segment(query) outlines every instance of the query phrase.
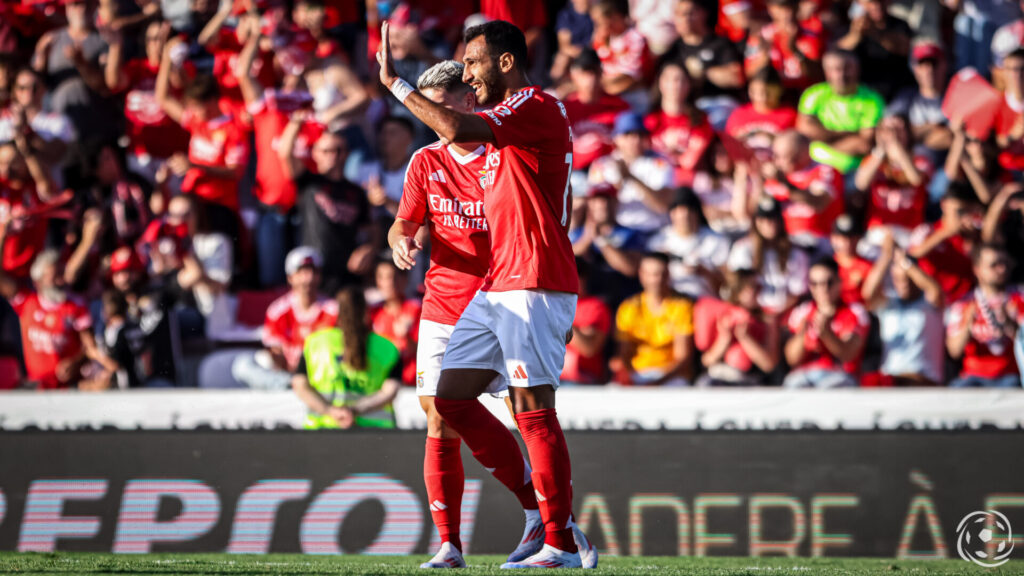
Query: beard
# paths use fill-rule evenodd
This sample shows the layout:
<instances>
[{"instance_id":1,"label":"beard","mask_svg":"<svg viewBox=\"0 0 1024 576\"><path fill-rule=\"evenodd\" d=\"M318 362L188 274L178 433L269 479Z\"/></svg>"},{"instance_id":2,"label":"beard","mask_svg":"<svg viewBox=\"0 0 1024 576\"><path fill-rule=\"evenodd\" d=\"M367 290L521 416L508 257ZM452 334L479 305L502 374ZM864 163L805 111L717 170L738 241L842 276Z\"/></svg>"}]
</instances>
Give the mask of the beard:
<instances>
[{"instance_id":1,"label":"beard","mask_svg":"<svg viewBox=\"0 0 1024 576\"><path fill-rule=\"evenodd\" d=\"M61 288L55 287L47 287L49 288L44 288L39 291L40 296L49 303L54 304L63 304L67 299L67 291Z\"/></svg>"}]
</instances>

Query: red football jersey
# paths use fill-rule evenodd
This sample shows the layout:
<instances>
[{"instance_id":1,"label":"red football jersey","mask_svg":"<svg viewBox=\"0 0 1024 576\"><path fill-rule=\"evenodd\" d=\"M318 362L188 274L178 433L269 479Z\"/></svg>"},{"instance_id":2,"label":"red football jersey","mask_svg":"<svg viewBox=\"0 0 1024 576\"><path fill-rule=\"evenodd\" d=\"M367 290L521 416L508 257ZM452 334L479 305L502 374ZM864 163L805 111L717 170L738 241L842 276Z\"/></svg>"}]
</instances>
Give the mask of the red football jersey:
<instances>
[{"instance_id":1,"label":"red football jersey","mask_svg":"<svg viewBox=\"0 0 1024 576\"><path fill-rule=\"evenodd\" d=\"M260 100L251 104L247 110L252 118L257 158L256 181L253 193L260 202L267 206L277 207L283 212L290 210L296 203L296 187L294 181L286 177L283 167L278 155L278 143L292 113L312 104L312 97L306 92L290 93L267 89ZM295 157L303 161L310 168L312 147L327 128L314 120L303 124L295 141L294 148Z\"/></svg>"},{"instance_id":2,"label":"red football jersey","mask_svg":"<svg viewBox=\"0 0 1024 576\"><path fill-rule=\"evenodd\" d=\"M775 135L795 127L797 116L796 109L784 106L766 113L760 113L755 110L752 104L746 104L734 110L730 115L725 128L726 134L742 142L760 158L767 159L771 157L771 149Z\"/></svg>"},{"instance_id":3,"label":"red football jersey","mask_svg":"<svg viewBox=\"0 0 1024 576\"><path fill-rule=\"evenodd\" d=\"M431 265L426 275L422 316L425 320L453 326L484 281L488 268L490 256L487 222L484 211L485 149L482 145L473 154L462 156L451 147L438 142L420 149L412 156L406 173L403 192L397 217L423 225L429 225L431 234Z\"/></svg>"},{"instance_id":4,"label":"red football jersey","mask_svg":"<svg viewBox=\"0 0 1024 576\"><path fill-rule=\"evenodd\" d=\"M574 255L568 235L571 206L569 177L572 165L572 135L567 114L562 103L536 86L522 89L492 109L477 114L490 125L496 144L488 146L485 169L488 170L484 205L491 234L491 264L482 290L489 291L523 290L534 288L576 294L579 288Z\"/></svg>"},{"instance_id":5,"label":"red football jersey","mask_svg":"<svg viewBox=\"0 0 1024 576\"><path fill-rule=\"evenodd\" d=\"M280 347L287 361L289 370L295 370L302 355L305 339L314 332L321 329L333 327L337 322L338 310L336 300L321 296L305 311L298 310L297 297L294 293L289 292L276 300L268 307L264 324L263 343L266 348Z\"/></svg>"},{"instance_id":6,"label":"red football jersey","mask_svg":"<svg viewBox=\"0 0 1024 576\"><path fill-rule=\"evenodd\" d=\"M713 129L705 119L697 123L692 122L689 116L670 116L660 111L649 114L643 122L651 135L653 149L671 160L675 166L676 178L681 185L691 185L698 164L714 138Z\"/></svg>"},{"instance_id":7,"label":"red football jersey","mask_svg":"<svg viewBox=\"0 0 1024 576\"><path fill-rule=\"evenodd\" d=\"M868 228L883 226L896 226L909 230L913 230L924 222L925 211L927 200L927 183L933 171L931 163L923 157L919 156L914 159L915 168L923 175L923 182L917 186L910 185L897 169L884 165L876 174L869 187L870 199L867 210Z\"/></svg>"},{"instance_id":8,"label":"red football jersey","mask_svg":"<svg viewBox=\"0 0 1024 576\"><path fill-rule=\"evenodd\" d=\"M80 332L90 330L92 326L92 320L86 307L77 300L70 296L63 303L55 304L44 301L34 292L17 294L11 303L20 320L25 363L28 379L39 382L42 389L53 389L62 386L57 379L56 370L59 361L77 356L81 351Z\"/></svg>"},{"instance_id":9,"label":"red football jersey","mask_svg":"<svg viewBox=\"0 0 1024 576\"><path fill-rule=\"evenodd\" d=\"M919 260L919 265L922 270L937 281L942 289L947 302L956 302L966 295L975 284L975 278L969 250L966 246L962 236L956 235L937 246L927 255ZM912 234L910 243L912 247L920 245L928 237L942 228L941 221L932 225L924 224L918 227Z\"/></svg>"},{"instance_id":10,"label":"red football jersey","mask_svg":"<svg viewBox=\"0 0 1024 576\"><path fill-rule=\"evenodd\" d=\"M568 381L591 384L604 384L606 380L606 371L605 354L603 350L599 350L591 356L584 355L574 340L567 344L563 370L561 378ZM610 333L612 326L612 313L608 306L599 296L586 296L578 300L573 326L595 329L606 334Z\"/></svg>"},{"instance_id":11,"label":"red football jersey","mask_svg":"<svg viewBox=\"0 0 1024 576\"><path fill-rule=\"evenodd\" d=\"M182 118L182 125L191 135L189 146L189 160L195 164L225 168L236 168L245 164L248 153L248 134L233 117L225 115L202 121L187 111ZM186 173L181 190L194 194L203 199L238 210L238 181L234 179L208 176L201 168L192 168Z\"/></svg>"},{"instance_id":12,"label":"red football jersey","mask_svg":"<svg viewBox=\"0 0 1024 576\"><path fill-rule=\"evenodd\" d=\"M178 152L183 152L188 149L189 135L168 116L162 110L155 97L155 84L160 64L151 64L147 58L129 60L125 65L125 71L130 87L125 97L125 117L127 121L126 131L130 141L130 148L134 154L146 154L155 158L167 158Z\"/></svg>"},{"instance_id":13,"label":"red football jersey","mask_svg":"<svg viewBox=\"0 0 1024 576\"><path fill-rule=\"evenodd\" d=\"M0 213L11 214L15 217L8 226L6 238L3 245L2 260L2 269L8 274L18 279L28 277L31 265L37 255L45 246L47 230L47 218L38 215L22 218L17 215L29 213L39 208L41 203L33 186L16 189L6 180L0 179Z\"/></svg>"},{"instance_id":14,"label":"red football jersey","mask_svg":"<svg viewBox=\"0 0 1024 576\"><path fill-rule=\"evenodd\" d=\"M803 362L792 368L802 370L840 370L856 375L860 369L860 357L850 362L843 364L829 352L821 342L818 332L813 327L812 320L817 310L816 304L812 301L808 301L793 309L788 320L788 329L795 334L804 325L809 326L805 335L805 346L806 352ZM863 338L867 336L870 325L870 319L866 310L859 304L855 303L841 306L831 320L830 328L842 340L853 334L858 334Z\"/></svg>"},{"instance_id":15,"label":"red football jersey","mask_svg":"<svg viewBox=\"0 0 1024 576\"><path fill-rule=\"evenodd\" d=\"M783 215L787 231L791 235L808 234L818 238L824 238L828 236L835 221L844 211L843 190L843 179L841 174L829 165L813 164L809 167L786 176L789 182L798 189L818 193L824 192L831 200L827 207L819 212L807 204L789 201L789 189L778 181L772 180L765 183L765 191L783 204Z\"/></svg>"},{"instance_id":16,"label":"red football jersey","mask_svg":"<svg viewBox=\"0 0 1024 576\"><path fill-rule=\"evenodd\" d=\"M235 71L240 54L244 46L240 43L235 29L224 27L219 32L214 45L210 50L214 56L214 60L212 73L221 89L221 107L229 113L238 115L245 110L244 101ZM250 74L257 78L262 86L276 86L278 82L273 64L273 53L260 50L254 61Z\"/></svg>"},{"instance_id":17,"label":"red football jersey","mask_svg":"<svg viewBox=\"0 0 1024 576\"><path fill-rule=\"evenodd\" d=\"M748 61L760 52L762 40L770 46L769 55L771 65L779 72L784 88L802 90L812 84L813 78L804 74L800 59L789 49L788 41L772 22L761 27L760 36L752 34L748 40L746 57ZM806 21L800 23L795 44L798 50L811 60L816 62L822 59L825 43L821 33L813 29Z\"/></svg>"},{"instance_id":18,"label":"red football jersey","mask_svg":"<svg viewBox=\"0 0 1024 576\"><path fill-rule=\"evenodd\" d=\"M964 350L961 375L988 378L997 378L1017 373L1017 365L1013 349L1013 342L987 320L979 308L970 327L971 336ZM1024 297L1015 289L1004 295L1005 299L988 300L988 308L994 314L1004 306L1010 317L993 320L1020 324L1024 319ZM954 335L964 329L967 307L973 305L977 308L979 296L976 291L968 294L950 307L947 323L947 334Z\"/></svg>"},{"instance_id":19,"label":"red football jersey","mask_svg":"<svg viewBox=\"0 0 1024 576\"><path fill-rule=\"evenodd\" d=\"M839 266L839 275L843 301L849 303L859 303L863 304L862 291L863 283L872 268L872 263L864 259L854 255L849 261L841 262L839 258L836 259Z\"/></svg>"},{"instance_id":20,"label":"red football jersey","mask_svg":"<svg viewBox=\"0 0 1024 576\"><path fill-rule=\"evenodd\" d=\"M612 130L617 115L629 109L629 105L621 97L605 94L601 95L594 103L581 103L576 94L572 94L563 102L571 123L573 134L573 170L587 169L594 160L610 153L613 149Z\"/></svg>"}]
</instances>

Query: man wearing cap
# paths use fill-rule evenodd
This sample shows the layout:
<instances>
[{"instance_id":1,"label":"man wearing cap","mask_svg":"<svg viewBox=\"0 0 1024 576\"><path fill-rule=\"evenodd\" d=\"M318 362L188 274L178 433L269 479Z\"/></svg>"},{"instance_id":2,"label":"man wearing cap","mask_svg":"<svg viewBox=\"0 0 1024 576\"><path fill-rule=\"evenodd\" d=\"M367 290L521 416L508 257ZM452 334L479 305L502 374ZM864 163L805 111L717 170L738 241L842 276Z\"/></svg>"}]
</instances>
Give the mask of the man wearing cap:
<instances>
[{"instance_id":1,"label":"man wearing cap","mask_svg":"<svg viewBox=\"0 0 1024 576\"><path fill-rule=\"evenodd\" d=\"M591 264L591 281L593 286L601 286L600 290L612 303L616 303L635 290L638 258L644 247L644 237L634 230L621 226L617 221L618 190L608 182L592 186L588 192L586 218L583 225L570 231L569 236L575 255Z\"/></svg>"},{"instance_id":2,"label":"man wearing cap","mask_svg":"<svg viewBox=\"0 0 1024 576\"><path fill-rule=\"evenodd\" d=\"M811 146L811 157L817 162L831 166L845 174L852 172L859 165L861 158L869 152L874 142L874 131L884 112L885 103L881 95L859 82L860 64L855 54L846 50L833 49L826 52L822 62L826 80L807 89L799 99L797 129L813 142Z\"/></svg>"},{"instance_id":3,"label":"man wearing cap","mask_svg":"<svg viewBox=\"0 0 1024 576\"><path fill-rule=\"evenodd\" d=\"M267 309L264 325L263 340L264 348L254 354L245 354L238 357L232 365L232 374L235 379L254 388L274 390L284 390L289 388L292 374L299 363L306 337L317 330L330 327L337 323L337 302L319 293L323 263L320 253L307 246L301 246L290 251L286 258L285 267L290 291L273 302Z\"/></svg>"},{"instance_id":4,"label":"man wearing cap","mask_svg":"<svg viewBox=\"0 0 1024 576\"><path fill-rule=\"evenodd\" d=\"M589 170L588 181L592 186L601 183L610 183L618 189L618 207L616 217L618 224L648 237L668 223L667 211L671 200L671 189L675 185L673 169L669 161L652 151L649 137L641 116L632 112L625 112L616 117L613 132L615 149L611 154L595 161Z\"/></svg>"},{"instance_id":5,"label":"man wearing cap","mask_svg":"<svg viewBox=\"0 0 1024 576\"><path fill-rule=\"evenodd\" d=\"M729 253L730 242L707 226L700 200L696 193L689 187L676 188L669 213L671 224L657 233L647 242L647 250L666 254L670 256L669 272L674 290L695 300L705 296L717 296L717 291L723 280L721 269L725 266Z\"/></svg>"},{"instance_id":6,"label":"man wearing cap","mask_svg":"<svg viewBox=\"0 0 1024 576\"><path fill-rule=\"evenodd\" d=\"M915 44L911 52L911 68L918 87L908 87L896 96L886 110L887 115L896 114L906 116L909 120L914 143L922 145L932 153L932 161L936 166L952 143L953 135L948 126L948 120L942 110L942 103L945 95L947 74L947 62L942 48L934 40L926 39Z\"/></svg>"}]
</instances>

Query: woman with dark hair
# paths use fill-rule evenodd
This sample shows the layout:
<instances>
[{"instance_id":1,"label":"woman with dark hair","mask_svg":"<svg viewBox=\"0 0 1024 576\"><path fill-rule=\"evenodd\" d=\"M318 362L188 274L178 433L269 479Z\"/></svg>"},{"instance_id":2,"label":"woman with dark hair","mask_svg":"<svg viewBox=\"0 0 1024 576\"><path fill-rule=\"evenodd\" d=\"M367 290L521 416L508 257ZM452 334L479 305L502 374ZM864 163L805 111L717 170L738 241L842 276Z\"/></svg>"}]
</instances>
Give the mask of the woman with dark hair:
<instances>
[{"instance_id":1,"label":"woman with dark hair","mask_svg":"<svg viewBox=\"0 0 1024 576\"><path fill-rule=\"evenodd\" d=\"M704 301L698 302L697 321L697 346L703 350L701 361L708 372L699 380L699 385L756 385L763 384L767 375L774 371L779 361L779 337L777 327L770 319L766 318L759 302L760 283L758 279L758 273L750 269L741 269L728 274L725 290L726 302L715 302L712 306L714 313L707 316L708 322L701 322L702 313L713 311L707 309Z\"/></svg>"},{"instance_id":2,"label":"woman with dark hair","mask_svg":"<svg viewBox=\"0 0 1024 576\"><path fill-rule=\"evenodd\" d=\"M767 313L773 315L780 314L791 308L807 292L807 278L809 267L809 259L806 253L792 244L786 232L779 203L771 197L763 197L757 206L751 231L733 245L727 263L728 270L752 269L757 273L761 289L758 302Z\"/></svg>"},{"instance_id":3,"label":"woman with dark hair","mask_svg":"<svg viewBox=\"0 0 1024 576\"><path fill-rule=\"evenodd\" d=\"M365 298L361 288L351 286L342 290L337 296L338 312L338 327L324 329L311 334L305 341L303 356L292 378L292 388L309 409L305 424L305 428L343 428L360 427L395 428L394 412L391 404L400 386L400 355L398 349L385 338L375 333L370 329Z\"/></svg>"},{"instance_id":4,"label":"woman with dark hair","mask_svg":"<svg viewBox=\"0 0 1024 576\"><path fill-rule=\"evenodd\" d=\"M713 131L704 114L696 106L694 84L689 73L681 63L667 60L660 69L652 100L651 112L645 119L645 125L651 136L654 150L670 159L675 166L677 183L681 185L691 185L697 167L713 138Z\"/></svg>"}]
</instances>

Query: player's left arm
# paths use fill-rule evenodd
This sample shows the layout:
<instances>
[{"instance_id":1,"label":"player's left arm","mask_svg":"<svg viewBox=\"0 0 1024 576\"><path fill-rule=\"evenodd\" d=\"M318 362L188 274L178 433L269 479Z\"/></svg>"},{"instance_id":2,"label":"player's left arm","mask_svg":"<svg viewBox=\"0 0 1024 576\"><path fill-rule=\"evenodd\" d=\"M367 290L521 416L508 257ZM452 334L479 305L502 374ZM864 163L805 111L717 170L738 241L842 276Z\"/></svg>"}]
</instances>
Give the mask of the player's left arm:
<instances>
[{"instance_id":1,"label":"player's left arm","mask_svg":"<svg viewBox=\"0 0 1024 576\"><path fill-rule=\"evenodd\" d=\"M495 143L495 137L488 123L482 118L474 114L459 113L429 100L416 90L413 90L403 97L396 96L417 118L437 133L445 141L450 143L469 142ZM396 83L412 88L397 76L394 70L389 41L389 23L385 21L381 28L381 42L377 57L380 68L380 82L395 94Z\"/></svg>"}]
</instances>

